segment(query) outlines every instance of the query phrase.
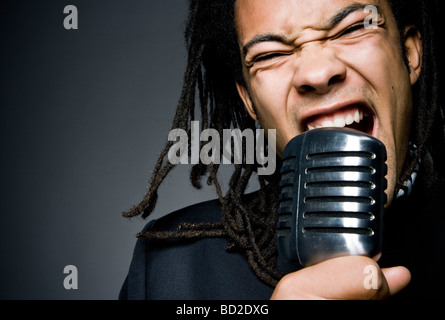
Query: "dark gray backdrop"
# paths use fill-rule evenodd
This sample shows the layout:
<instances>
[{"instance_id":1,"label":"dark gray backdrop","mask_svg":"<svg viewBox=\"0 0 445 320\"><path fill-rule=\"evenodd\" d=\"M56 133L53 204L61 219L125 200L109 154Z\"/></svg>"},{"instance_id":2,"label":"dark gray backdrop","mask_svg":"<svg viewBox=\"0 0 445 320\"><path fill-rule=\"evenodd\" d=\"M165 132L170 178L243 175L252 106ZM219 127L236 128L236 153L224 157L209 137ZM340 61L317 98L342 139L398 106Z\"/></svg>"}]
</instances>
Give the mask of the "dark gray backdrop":
<instances>
[{"instance_id":1,"label":"dark gray backdrop","mask_svg":"<svg viewBox=\"0 0 445 320\"><path fill-rule=\"evenodd\" d=\"M179 98L186 59L183 38L187 2L183 0L66 0L47 0L29 1L4 1L0 6L0 86L1 130L0 299L116 299L129 266L136 235L148 221L137 218L128 220L120 216L122 212L138 202L147 190L149 177L160 150L166 141L174 109ZM187 166L179 166L162 186L155 217L193 203L216 197L212 188L199 192L188 188ZM67 264L78 267L78 290L66 290L62 284L66 275L62 271ZM66 30L62 24L66 16L63 12L66 5L75 5L78 10L78 30Z\"/></svg>"}]
</instances>

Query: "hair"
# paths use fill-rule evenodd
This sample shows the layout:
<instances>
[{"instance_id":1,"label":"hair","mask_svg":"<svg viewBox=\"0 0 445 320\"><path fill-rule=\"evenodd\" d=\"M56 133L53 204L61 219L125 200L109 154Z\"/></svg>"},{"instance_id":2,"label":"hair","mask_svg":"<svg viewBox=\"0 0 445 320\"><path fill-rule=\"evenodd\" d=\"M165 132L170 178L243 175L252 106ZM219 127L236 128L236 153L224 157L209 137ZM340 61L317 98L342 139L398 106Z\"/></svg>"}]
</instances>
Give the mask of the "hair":
<instances>
[{"instance_id":1,"label":"hair","mask_svg":"<svg viewBox=\"0 0 445 320\"><path fill-rule=\"evenodd\" d=\"M440 164L444 159L444 123L443 110L440 104L439 88L440 84L439 73L439 66L436 58L438 55L436 34L439 24L434 12L438 12L437 1L423 0L389 0L400 31L401 44L403 45L405 25L415 25L421 34L423 55L422 72L418 82L413 87L413 96L414 110L411 128L411 142L418 147L417 153L406 160L404 171L399 178L396 187L396 191L403 187L403 182L407 180L419 162L422 163L421 170L421 182L426 190L433 191L434 186L439 183L443 174ZM402 46L402 52L405 56L405 50Z\"/></svg>"},{"instance_id":2,"label":"hair","mask_svg":"<svg viewBox=\"0 0 445 320\"><path fill-rule=\"evenodd\" d=\"M188 58L181 95L172 124L172 129L181 128L190 134L192 121L198 116L202 122L202 129L214 128L221 134L224 128L255 129L256 124L247 113L236 89L235 80L242 80L242 67L235 26L235 0L190 0L188 18L185 31L185 41L188 52ZM229 240L228 251L237 250L243 252L256 275L267 284L274 287L283 274L277 270L276 263L277 254L275 236L278 202L279 169L281 165L278 158L277 169L274 175L267 177L257 175L260 187L258 194L251 196L245 194L247 184L259 167L255 164L245 164L235 165L229 184L227 193L223 194L222 187L218 178L219 165L213 164L205 165L201 163L193 166L190 175L190 181L195 188L200 189L202 179L207 175L207 184L215 186L222 210L221 223L182 224L174 231L138 233L138 237L161 239L177 238L184 239L211 237L225 237ZM415 156L407 159L404 171L396 188L402 187L401 182L409 176L418 162L422 162L423 177L431 177L423 182L430 187L437 181L438 169L433 166L433 158L442 157L441 151L444 145L443 128L438 101L438 74L435 56L435 26L431 24L431 16L435 9L427 1L405 0L389 0L399 28L403 45L404 26L411 24L416 25L422 35L423 49L423 60L422 73L418 82L413 89L415 111L413 119L411 141L417 145L418 151ZM144 198L123 215L130 218L139 215L145 218L154 210L158 196L158 189L164 179L175 166L168 161L167 154L174 142L168 141L160 154L149 183L149 189Z\"/></svg>"}]
</instances>

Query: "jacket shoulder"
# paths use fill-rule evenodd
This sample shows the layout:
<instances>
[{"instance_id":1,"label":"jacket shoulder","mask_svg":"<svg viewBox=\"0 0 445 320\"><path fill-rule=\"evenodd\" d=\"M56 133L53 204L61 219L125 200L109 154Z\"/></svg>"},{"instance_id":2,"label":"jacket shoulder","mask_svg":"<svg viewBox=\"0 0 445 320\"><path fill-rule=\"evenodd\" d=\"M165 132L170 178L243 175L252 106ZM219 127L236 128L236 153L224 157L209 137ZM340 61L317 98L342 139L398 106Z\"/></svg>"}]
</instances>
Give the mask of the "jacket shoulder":
<instances>
[{"instance_id":1,"label":"jacket shoulder","mask_svg":"<svg viewBox=\"0 0 445 320\"><path fill-rule=\"evenodd\" d=\"M216 199L191 205L172 212L155 220L150 221L144 228L145 231L163 231L176 230L181 223L215 223L221 221L221 203Z\"/></svg>"}]
</instances>

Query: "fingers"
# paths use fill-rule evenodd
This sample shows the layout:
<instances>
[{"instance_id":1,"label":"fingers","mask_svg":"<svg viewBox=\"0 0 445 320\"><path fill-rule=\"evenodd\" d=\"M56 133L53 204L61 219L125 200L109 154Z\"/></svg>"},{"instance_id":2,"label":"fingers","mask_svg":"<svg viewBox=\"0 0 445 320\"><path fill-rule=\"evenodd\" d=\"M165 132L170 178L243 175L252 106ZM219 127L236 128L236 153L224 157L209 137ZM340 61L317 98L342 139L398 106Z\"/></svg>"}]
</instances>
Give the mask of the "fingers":
<instances>
[{"instance_id":1,"label":"fingers","mask_svg":"<svg viewBox=\"0 0 445 320\"><path fill-rule=\"evenodd\" d=\"M383 273L388 285L391 295L394 295L398 293L402 290L410 283L411 279L411 273L407 268L403 267L394 267L392 268L388 268L382 269L382 273Z\"/></svg>"},{"instance_id":2,"label":"fingers","mask_svg":"<svg viewBox=\"0 0 445 320\"><path fill-rule=\"evenodd\" d=\"M353 256L332 259L287 275L278 284L271 298L283 300L290 299L302 300L311 299L360 300L379 299L385 299L403 289L409 282L411 277L409 271L403 267L399 267L387 269L380 269L376 261L366 257Z\"/></svg>"}]
</instances>

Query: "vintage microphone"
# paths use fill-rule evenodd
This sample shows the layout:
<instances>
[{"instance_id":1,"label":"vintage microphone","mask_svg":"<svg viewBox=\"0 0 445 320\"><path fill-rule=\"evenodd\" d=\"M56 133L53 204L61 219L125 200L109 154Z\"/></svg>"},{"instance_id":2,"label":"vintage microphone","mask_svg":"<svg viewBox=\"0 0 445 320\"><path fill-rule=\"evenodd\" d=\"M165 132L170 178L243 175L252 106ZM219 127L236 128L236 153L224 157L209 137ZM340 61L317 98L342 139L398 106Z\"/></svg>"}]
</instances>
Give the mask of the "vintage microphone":
<instances>
[{"instance_id":1,"label":"vintage microphone","mask_svg":"<svg viewBox=\"0 0 445 320\"><path fill-rule=\"evenodd\" d=\"M310 266L331 258L350 255L363 255L372 257L380 253L382 246L382 224L384 209L387 200L385 192L387 185L386 150L384 144L372 136L347 128L321 128L309 131L292 139L285 148L282 159L277 231L277 245L280 254L293 264L305 267Z\"/></svg>"}]
</instances>

